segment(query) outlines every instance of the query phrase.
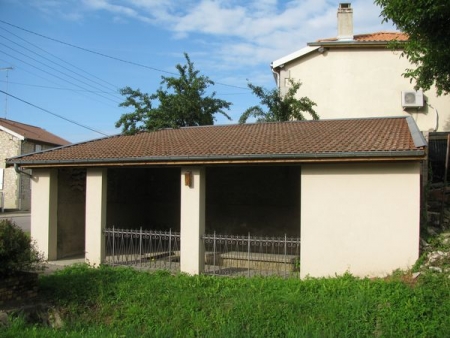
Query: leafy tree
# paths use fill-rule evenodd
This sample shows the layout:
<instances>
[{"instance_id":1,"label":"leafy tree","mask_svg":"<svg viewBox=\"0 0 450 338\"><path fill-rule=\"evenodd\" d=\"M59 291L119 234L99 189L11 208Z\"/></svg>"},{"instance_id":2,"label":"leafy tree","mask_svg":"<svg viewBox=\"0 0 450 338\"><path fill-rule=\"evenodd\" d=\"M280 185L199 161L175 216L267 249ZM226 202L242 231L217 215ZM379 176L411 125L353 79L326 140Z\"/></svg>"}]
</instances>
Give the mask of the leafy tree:
<instances>
[{"instance_id":1,"label":"leafy tree","mask_svg":"<svg viewBox=\"0 0 450 338\"><path fill-rule=\"evenodd\" d=\"M219 113L230 119L225 110L231 106L230 102L216 98L214 91L210 96L206 95L206 91L209 86L215 83L204 75L199 75L199 71L194 69L194 65L187 54L185 53L187 64L183 65L177 64L176 67L179 73L179 77L170 77L162 76L161 87L153 94L142 93L139 89L135 90L129 87L125 87L120 91L122 95L126 96L126 100L118 106L125 107L134 107L134 112L125 114L116 122L116 127L121 127L124 134L133 134L140 131L149 130L155 130L163 128L175 128L187 126L210 125L214 124L214 115ZM160 104L156 107L152 106L155 100Z\"/></svg>"},{"instance_id":2,"label":"leafy tree","mask_svg":"<svg viewBox=\"0 0 450 338\"><path fill-rule=\"evenodd\" d=\"M384 21L392 20L398 29L409 35L409 39L404 45L404 51L403 53L416 68L414 69L406 69L404 76L416 82L416 90L420 88L427 90L435 83L439 95L443 94L448 94L450 90L450 64L449 60L450 50L450 2L447 0L374 0L382 9L381 15Z\"/></svg>"},{"instance_id":3,"label":"leafy tree","mask_svg":"<svg viewBox=\"0 0 450 338\"><path fill-rule=\"evenodd\" d=\"M298 120L305 120L304 112L308 113L315 120L319 119L318 115L312 107L317 105L307 97L303 97L299 99L296 98L296 94L301 85L301 82L297 82L289 78L290 85L286 94L283 96L278 88L270 90L265 89L259 86L256 86L250 83L248 85L255 95L259 98L262 105L267 106L268 110L264 111L259 105L248 108L241 116L238 123L245 123L249 117L255 117L258 122L268 122Z\"/></svg>"}]
</instances>

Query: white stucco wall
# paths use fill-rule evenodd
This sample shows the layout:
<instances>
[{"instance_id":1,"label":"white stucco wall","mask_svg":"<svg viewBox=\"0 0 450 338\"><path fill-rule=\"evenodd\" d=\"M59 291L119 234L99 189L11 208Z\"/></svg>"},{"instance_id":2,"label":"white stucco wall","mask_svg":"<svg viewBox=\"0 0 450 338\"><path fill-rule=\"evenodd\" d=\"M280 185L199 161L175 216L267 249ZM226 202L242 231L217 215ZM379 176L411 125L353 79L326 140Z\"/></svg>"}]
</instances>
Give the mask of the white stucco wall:
<instances>
[{"instance_id":1,"label":"white stucco wall","mask_svg":"<svg viewBox=\"0 0 450 338\"><path fill-rule=\"evenodd\" d=\"M425 131L436 128L437 110L439 115L438 131L450 131L450 96L437 97L433 88L424 93L426 100L434 109L426 106L418 111L414 109L407 112L403 110L401 103L401 92L405 90L413 90L414 84L402 76L406 68L412 68L406 58L400 56L401 52L384 49L378 49L334 48L322 54L315 51L298 60L285 64L280 73L280 84L282 91L285 83L285 79L290 77L303 83L299 91L299 96L307 96L317 104L316 110L322 119L412 115L420 130Z\"/></svg>"},{"instance_id":2,"label":"white stucco wall","mask_svg":"<svg viewBox=\"0 0 450 338\"><path fill-rule=\"evenodd\" d=\"M103 168L88 168L86 175L86 194L85 229L85 257L86 263L97 266L104 262L105 258L105 241L103 232L106 226L107 187L107 169Z\"/></svg>"},{"instance_id":3,"label":"white stucco wall","mask_svg":"<svg viewBox=\"0 0 450 338\"><path fill-rule=\"evenodd\" d=\"M396 269L405 269L411 267L419 257L420 200L420 163L400 163L388 164L367 163L365 164L315 165L302 165L301 182L301 277L316 277L341 275L347 271L357 276L382 276L390 273Z\"/></svg>"},{"instance_id":4,"label":"white stucco wall","mask_svg":"<svg viewBox=\"0 0 450 338\"><path fill-rule=\"evenodd\" d=\"M44 254L44 258L48 260L57 260L57 211L58 189L58 179L57 170L53 169L34 169L31 181L32 190L31 203L33 212L31 214L31 238L36 241L37 249Z\"/></svg>"},{"instance_id":5,"label":"white stucco wall","mask_svg":"<svg viewBox=\"0 0 450 338\"><path fill-rule=\"evenodd\" d=\"M205 231L205 187L206 183L205 172L205 168L201 167L183 167L181 170L181 222L180 226L181 236L180 261L180 271L193 275L203 272L204 268L204 248L201 237ZM186 174L190 175L190 186L185 178Z\"/></svg>"}]
</instances>

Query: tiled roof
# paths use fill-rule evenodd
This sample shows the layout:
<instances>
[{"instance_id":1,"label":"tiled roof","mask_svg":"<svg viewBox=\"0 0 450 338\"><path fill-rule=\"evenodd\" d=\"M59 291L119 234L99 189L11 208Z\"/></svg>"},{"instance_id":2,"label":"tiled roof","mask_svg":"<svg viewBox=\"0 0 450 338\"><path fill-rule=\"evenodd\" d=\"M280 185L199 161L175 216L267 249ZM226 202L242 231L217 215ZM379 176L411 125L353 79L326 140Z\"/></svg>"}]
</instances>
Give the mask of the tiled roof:
<instances>
[{"instance_id":1,"label":"tiled roof","mask_svg":"<svg viewBox=\"0 0 450 338\"><path fill-rule=\"evenodd\" d=\"M408 39L408 35L404 33L400 32L377 32L377 33L354 35L354 40L359 41L384 41L388 42L393 41L407 41Z\"/></svg>"},{"instance_id":2,"label":"tiled roof","mask_svg":"<svg viewBox=\"0 0 450 338\"><path fill-rule=\"evenodd\" d=\"M0 126L1 126L13 132L22 136L26 139L48 144L59 146L71 144L68 141L41 128L34 126L2 118L0 118Z\"/></svg>"},{"instance_id":3,"label":"tiled roof","mask_svg":"<svg viewBox=\"0 0 450 338\"><path fill-rule=\"evenodd\" d=\"M402 41L408 41L408 35L404 33L400 32L376 32L374 33L354 35L353 41L366 42L381 42ZM322 39L318 40L318 42L331 42L340 41L335 36L334 38Z\"/></svg>"},{"instance_id":4,"label":"tiled roof","mask_svg":"<svg viewBox=\"0 0 450 338\"><path fill-rule=\"evenodd\" d=\"M412 131L417 130L415 123L410 117L392 118L347 119L337 120L301 121L278 123L264 123L193 127L174 129L168 129L152 132L143 132L132 136L120 135L81 143L33 154L21 156L7 160L7 164L18 163L26 167L60 165L125 164L142 163L151 164L156 162L170 164L198 162L209 163L218 162L261 161L270 162L283 159L300 162L313 159L376 157L402 158L408 156L422 157L424 142L415 143Z\"/></svg>"}]
</instances>

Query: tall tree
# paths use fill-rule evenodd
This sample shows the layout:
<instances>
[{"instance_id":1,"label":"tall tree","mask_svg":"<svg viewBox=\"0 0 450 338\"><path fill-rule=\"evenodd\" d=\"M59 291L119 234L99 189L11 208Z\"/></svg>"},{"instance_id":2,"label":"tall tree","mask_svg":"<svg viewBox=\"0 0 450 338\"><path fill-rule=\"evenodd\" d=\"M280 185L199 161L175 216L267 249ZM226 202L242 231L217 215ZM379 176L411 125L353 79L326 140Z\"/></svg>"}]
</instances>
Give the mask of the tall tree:
<instances>
[{"instance_id":1,"label":"tall tree","mask_svg":"<svg viewBox=\"0 0 450 338\"><path fill-rule=\"evenodd\" d=\"M187 53L184 54L187 63L184 65L177 64L176 67L179 73L179 77L170 77L162 76L161 87L153 94L142 93L139 89L135 90L129 87L126 87L120 90L121 94L126 96L126 100L118 106L125 107L133 107L135 112L124 114L116 123L116 127L121 127L124 134L133 134L140 131L149 130L155 130L163 128L175 128L187 126L212 125L214 122L214 114L221 114L230 120L231 119L225 111L229 109L231 103L215 97L215 92L207 96L206 92L207 88L215 83L206 76L200 75L198 70L196 70ZM153 107L155 100L159 106Z\"/></svg>"},{"instance_id":2,"label":"tall tree","mask_svg":"<svg viewBox=\"0 0 450 338\"><path fill-rule=\"evenodd\" d=\"M289 79L290 85L286 94L282 95L278 88L268 90L262 87L254 85L250 83L248 85L254 94L260 99L260 103L268 108L265 112L260 105L250 107L242 114L239 120L239 123L245 123L249 117L255 117L257 122L280 122L294 120L305 120L304 113L308 113L315 121L320 118L313 108L316 104L305 96L297 100L296 95L301 85L301 82Z\"/></svg>"},{"instance_id":3,"label":"tall tree","mask_svg":"<svg viewBox=\"0 0 450 338\"><path fill-rule=\"evenodd\" d=\"M450 2L446 0L374 0L382 9L381 15L384 21L392 20L398 29L409 35L409 39L404 45L404 54L415 67L410 69L405 70L404 76L415 81L416 90L420 88L427 90L435 83L439 95L444 94L448 94L450 90L450 64L449 60L450 50Z\"/></svg>"}]
</instances>

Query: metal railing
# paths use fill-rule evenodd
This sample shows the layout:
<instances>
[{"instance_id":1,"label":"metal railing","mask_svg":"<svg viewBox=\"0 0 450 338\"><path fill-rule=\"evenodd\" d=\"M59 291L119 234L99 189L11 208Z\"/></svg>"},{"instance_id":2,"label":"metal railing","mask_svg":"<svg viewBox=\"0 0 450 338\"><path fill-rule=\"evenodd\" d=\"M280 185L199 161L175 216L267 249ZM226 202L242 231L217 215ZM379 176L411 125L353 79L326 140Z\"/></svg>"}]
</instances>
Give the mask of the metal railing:
<instances>
[{"instance_id":1,"label":"metal railing","mask_svg":"<svg viewBox=\"0 0 450 338\"><path fill-rule=\"evenodd\" d=\"M276 275L285 277L294 276L298 277L300 270L300 238L278 237L263 237L251 236L250 233L246 236L241 236L219 235L215 233L202 236L205 247L205 273L217 275L242 275L247 276L264 275L262 276Z\"/></svg>"},{"instance_id":2,"label":"metal railing","mask_svg":"<svg viewBox=\"0 0 450 338\"><path fill-rule=\"evenodd\" d=\"M169 231L156 231L142 230L142 226L139 230L125 229L117 229L113 227L105 229L104 233L105 237L106 255L106 264L113 265L130 265L145 268L170 270L175 272L179 271L180 249L180 233Z\"/></svg>"},{"instance_id":3,"label":"metal railing","mask_svg":"<svg viewBox=\"0 0 450 338\"><path fill-rule=\"evenodd\" d=\"M300 266L300 238L278 237L244 236L222 235L214 233L202 235L205 253L205 262L204 273L215 275L246 276L250 277L260 275L265 276L276 275L286 277L299 276ZM123 229L105 228L106 264L113 265L127 265L146 269L180 271L180 232L164 231Z\"/></svg>"}]
</instances>

